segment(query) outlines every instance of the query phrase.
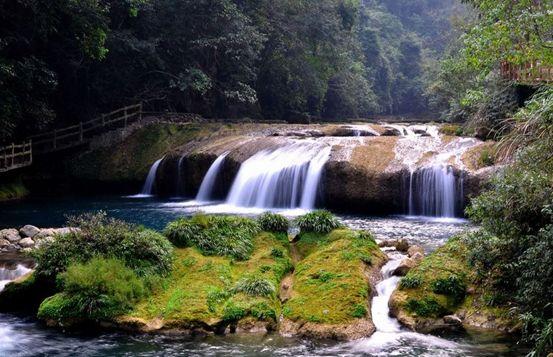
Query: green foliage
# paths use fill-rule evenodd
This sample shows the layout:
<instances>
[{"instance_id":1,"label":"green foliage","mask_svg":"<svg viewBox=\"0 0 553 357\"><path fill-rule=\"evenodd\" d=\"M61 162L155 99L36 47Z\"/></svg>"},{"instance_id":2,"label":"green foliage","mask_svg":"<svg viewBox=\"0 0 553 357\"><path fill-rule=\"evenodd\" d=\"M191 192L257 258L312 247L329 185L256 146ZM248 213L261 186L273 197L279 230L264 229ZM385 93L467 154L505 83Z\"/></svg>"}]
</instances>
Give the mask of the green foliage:
<instances>
[{"instance_id":1,"label":"green foliage","mask_svg":"<svg viewBox=\"0 0 553 357\"><path fill-rule=\"evenodd\" d=\"M492 150L488 148L484 148L481 152L477 163L479 168L480 167L488 167L494 165L495 161L495 159L494 154Z\"/></svg>"},{"instance_id":2,"label":"green foliage","mask_svg":"<svg viewBox=\"0 0 553 357\"><path fill-rule=\"evenodd\" d=\"M260 226L263 231L281 233L279 232L287 233L289 226L289 222L287 218L281 215L269 212L267 212L258 217L257 220Z\"/></svg>"},{"instance_id":3,"label":"green foliage","mask_svg":"<svg viewBox=\"0 0 553 357\"><path fill-rule=\"evenodd\" d=\"M256 221L248 218L229 216L208 216L200 214L189 218L182 218L173 222L169 223L165 230L165 234L171 242L180 247L184 247L193 246L197 248L204 254L209 255L230 256L238 260L244 260L248 259L252 252L253 246L252 241L255 235L260 232L260 228Z\"/></svg>"},{"instance_id":4,"label":"green foliage","mask_svg":"<svg viewBox=\"0 0 553 357\"><path fill-rule=\"evenodd\" d=\"M239 280L233 289L234 292L241 292L251 296L274 296L276 290L273 284L268 280L260 276L253 275L242 278L240 281Z\"/></svg>"},{"instance_id":5,"label":"green foliage","mask_svg":"<svg viewBox=\"0 0 553 357\"><path fill-rule=\"evenodd\" d=\"M28 195L29 193L28 189L19 181L3 184L0 185L0 202L21 199Z\"/></svg>"},{"instance_id":6,"label":"green foliage","mask_svg":"<svg viewBox=\"0 0 553 357\"><path fill-rule=\"evenodd\" d=\"M123 261L115 259L94 258L83 264L78 263L70 265L65 273L60 274L59 278L63 284L62 292L45 300L39 308L38 317L42 319L51 319L58 320L70 318L83 318L91 320L107 320L127 312L137 300L143 297L146 291L143 283L131 268L126 267Z\"/></svg>"},{"instance_id":7,"label":"green foliage","mask_svg":"<svg viewBox=\"0 0 553 357\"><path fill-rule=\"evenodd\" d=\"M366 316L367 314L367 310L365 305L361 304L355 304L353 307L351 314L352 317L357 318L362 318Z\"/></svg>"},{"instance_id":8,"label":"green foliage","mask_svg":"<svg viewBox=\"0 0 553 357\"><path fill-rule=\"evenodd\" d=\"M401 279L399 287L401 288L399 289L410 289L419 287L422 283L422 278L419 276L411 275L407 275Z\"/></svg>"},{"instance_id":9,"label":"green foliage","mask_svg":"<svg viewBox=\"0 0 553 357\"><path fill-rule=\"evenodd\" d=\"M411 298L407 300L405 306L407 310L415 314L420 317L440 317L447 313L437 300L432 297L425 297L421 299L415 299Z\"/></svg>"},{"instance_id":10,"label":"green foliage","mask_svg":"<svg viewBox=\"0 0 553 357\"><path fill-rule=\"evenodd\" d=\"M284 252L280 249L276 248L273 248L271 251L271 256L275 258L282 258L284 256Z\"/></svg>"},{"instance_id":11,"label":"green foliage","mask_svg":"<svg viewBox=\"0 0 553 357\"><path fill-rule=\"evenodd\" d=\"M465 281L457 275L451 275L447 277L434 280L431 284L432 291L437 294L440 294L452 297L455 301L459 302L463 300L465 296L467 287Z\"/></svg>"},{"instance_id":12,"label":"green foliage","mask_svg":"<svg viewBox=\"0 0 553 357\"><path fill-rule=\"evenodd\" d=\"M297 218L296 223L299 227L302 233L314 233L325 234L330 232L335 229L339 228L343 226L338 219L329 212L325 210L318 210L306 214Z\"/></svg>"},{"instance_id":13,"label":"green foliage","mask_svg":"<svg viewBox=\"0 0 553 357\"><path fill-rule=\"evenodd\" d=\"M138 274L142 276L149 274L167 274L171 268L172 258L172 247L169 241L156 232L139 227L133 226L121 221L108 218L105 212L101 212L94 214L87 214L71 219L69 225L78 229L68 234L62 235L51 241L43 244L31 253L37 263L36 274L52 279L59 273L63 273L71 262L85 262L96 256L113 257L121 259Z\"/></svg>"}]
</instances>

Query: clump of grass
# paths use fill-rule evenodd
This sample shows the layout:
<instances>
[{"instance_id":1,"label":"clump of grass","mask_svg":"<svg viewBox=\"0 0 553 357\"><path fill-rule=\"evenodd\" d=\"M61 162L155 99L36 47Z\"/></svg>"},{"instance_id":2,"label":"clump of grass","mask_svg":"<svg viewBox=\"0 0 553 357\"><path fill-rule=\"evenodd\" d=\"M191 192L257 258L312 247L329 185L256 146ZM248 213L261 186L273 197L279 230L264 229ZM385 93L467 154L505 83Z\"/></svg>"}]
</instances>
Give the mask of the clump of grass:
<instances>
[{"instance_id":1,"label":"clump of grass","mask_svg":"<svg viewBox=\"0 0 553 357\"><path fill-rule=\"evenodd\" d=\"M275 286L267 279L260 276L255 275L251 275L243 278L237 283L233 289L234 293L241 292L251 296L273 296L276 292Z\"/></svg>"},{"instance_id":2,"label":"clump of grass","mask_svg":"<svg viewBox=\"0 0 553 357\"><path fill-rule=\"evenodd\" d=\"M318 210L306 214L297 218L296 222L300 229L302 233L313 233L326 234L330 232L335 229L343 227L342 223L333 215L329 211L323 210Z\"/></svg>"},{"instance_id":3,"label":"clump of grass","mask_svg":"<svg viewBox=\"0 0 553 357\"><path fill-rule=\"evenodd\" d=\"M269 232L280 233L284 233L288 231L289 226L289 222L287 218L281 215L269 212L267 212L258 217L257 221L263 231Z\"/></svg>"},{"instance_id":4,"label":"clump of grass","mask_svg":"<svg viewBox=\"0 0 553 357\"><path fill-rule=\"evenodd\" d=\"M478 167L488 167L494 165L495 161L495 156L493 151L489 148L484 148L480 153L477 164L478 164Z\"/></svg>"},{"instance_id":5,"label":"clump of grass","mask_svg":"<svg viewBox=\"0 0 553 357\"><path fill-rule=\"evenodd\" d=\"M399 287L403 290L404 289L412 289L417 288L421 285L423 281L421 277L419 276L411 275L407 275L401 279Z\"/></svg>"},{"instance_id":6,"label":"clump of grass","mask_svg":"<svg viewBox=\"0 0 553 357\"><path fill-rule=\"evenodd\" d=\"M421 299L410 298L406 301L405 306L408 311L415 314L420 317L439 317L444 316L447 312L439 303L435 298L431 297L425 297Z\"/></svg>"},{"instance_id":7,"label":"clump of grass","mask_svg":"<svg viewBox=\"0 0 553 357\"><path fill-rule=\"evenodd\" d=\"M169 241L157 232L132 225L122 221L108 218L105 212L99 212L71 218L69 222L70 226L80 228L68 234L59 236L55 239L43 244L31 253L37 264L36 272L39 276L54 280L58 273L63 273L71 262L85 262L95 257L114 257L122 260L140 276L145 276L151 274L167 274L171 269L173 248Z\"/></svg>"},{"instance_id":8,"label":"clump of grass","mask_svg":"<svg viewBox=\"0 0 553 357\"><path fill-rule=\"evenodd\" d=\"M62 292L44 300L39 309L38 318L60 320L71 318L83 318L91 320L107 320L127 312L135 302L144 296L147 292L143 282L134 271L126 266L123 261L116 259L93 258L87 263L78 263L70 265L65 273L60 274L59 279L63 287Z\"/></svg>"},{"instance_id":9,"label":"clump of grass","mask_svg":"<svg viewBox=\"0 0 553 357\"><path fill-rule=\"evenodd\" d=\"M351 312L351 316L355 318L362 318L366 316L367 314L367 310L365 305L361 304L355 304Z\"/></svg>"},{"instance_id":10,"label":"clump of grass","mask_svg":"<svg viewBox=\"0 0 553 357\"><path fill-rule=\"evenodd\" d=\"M253 248L252 239L260 232L260 228L256 221L248 218L229 216L216 216L196 215L190 218L182 218L173 222L169 223L165 230L165 234L169 240L179 247L186 247L193 246L197 248L205 255L229 256L239 260L244 260L248 259L252 252Z\"/></svg>"},{"instance_id":11,"label":"clump of grass","mask_svg":"<svg viewBox=\"0 0 553 357\"><path fill-rule=\"evenodd\" d=\"M271 252L271 256L275 258L282 258L284 256L284 252L280 249L276 248L272 248Z\"/></svg>"},{"instance_id":12,"label":"clump of grass","mask_svg":"<svg viewBox=\"0 0 553 357\"><path fill-rule=\"evenodd\" d=\"M462 301L464 299L466 292L466 284L464 280L456 275L450 275L445 278L441 278L434 280L431 284L432 291L435 293L452 297L456 302Z\"/></svg>"}]
</instances>

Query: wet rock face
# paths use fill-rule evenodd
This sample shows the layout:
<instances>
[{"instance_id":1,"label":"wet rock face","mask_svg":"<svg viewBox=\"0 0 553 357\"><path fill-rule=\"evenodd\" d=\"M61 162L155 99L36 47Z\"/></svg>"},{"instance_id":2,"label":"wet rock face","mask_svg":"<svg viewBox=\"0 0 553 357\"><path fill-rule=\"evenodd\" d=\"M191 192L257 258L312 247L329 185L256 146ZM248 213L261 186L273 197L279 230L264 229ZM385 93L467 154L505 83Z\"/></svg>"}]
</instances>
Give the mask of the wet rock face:
<instances>
[{"instance_id":1,"label":"wet rock face","mask_svg":"<svg viewBox=\"0 0 553 357\"><path fill-rule=\"evenodd\" d=\"M324 206L337 211L353 212L360 212L374 214L396 213L403 211L403 191L402 184L403 180L401 172L373 172L364 170L355 166L347 162L341 161L327 163L322 181L322 185L324 202Z\"/></svg>"}]
</instances>

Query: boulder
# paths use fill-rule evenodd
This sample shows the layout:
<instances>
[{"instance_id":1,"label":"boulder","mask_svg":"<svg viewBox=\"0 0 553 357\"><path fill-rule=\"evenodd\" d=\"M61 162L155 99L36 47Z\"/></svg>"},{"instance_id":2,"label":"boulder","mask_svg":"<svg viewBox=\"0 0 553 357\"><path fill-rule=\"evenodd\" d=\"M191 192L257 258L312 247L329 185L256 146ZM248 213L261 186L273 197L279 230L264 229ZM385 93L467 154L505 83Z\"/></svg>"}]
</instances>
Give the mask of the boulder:
<instances>
[{"instance_id":1,"label":"boulder","mask_svg":"<svg viewBox=\"0 0 553 357\"><path fill-rule=\"evenodd\" d=\"M408 256L412 258L415 254L416 253L420 253L424 258L424 250L421 246L415 245L411 245L407 251Z\"/></svg>"},{"instance_id":2,"label":"boulder","mask_svg":"<svg viewBox=\"0 0 553 357\"><path fill-rule=\"evenodd\" d=\"M24 238L19 241L19 245L23 248L29 248L34 247L35 243L32 239L32 238L27 237L25 238Z\"/></svg>"},{"instance_id":3,"label":"boulder","mask_svg":"<svg viewBox=\"0 0 553 357\"><path fill-rule=\"evenodd\" d=\"M417 264L421 262L424 258L423 254L419 253L421 252L415 252L410 258L416 262Z\"/></svg>"},{"instance_id":4,"label":"boulder","mask_svg":"<svg viewBox=\"0 0 553 357\"><path fill-rule=\"evenodd\" d=\"M57 229L53 228L44 228L46 229L41 229L39 233L34 236L33 239L38 240L44 239L44 238L53 236L53 235L57 233Z\"/></svg>"},{"instance_id":5,"label":"boulder","mask_svg":"<svg viewBox=\"0 0 553 357\"><path fill-rule=\"evenodd\" d=\"M444 324L445 323L449 325L460 327L462 327L462 323L463 325L461 318L456 315L447 315L443 317Z\"/></svg>"},{"instance_id":6,"label":"boulder","mask_svg":"<svg viewBox=\"0 0 553 357\"><path fill-rule=\"evenodd\" d=\"M12 243L17 242L21 239L21 238L18 231L15 229L2 229L4 230L0 230L0 239L5 239Z\"/></svg>"},{"instance_id":7,"label":"boulder","mask_svg":"<svg viewBox=\"0 0 553 357\"><path fill-rule=\"evenodd\" d=\"M8 240L4 239L0 239L0 249L6 248L10 246L10 242Z\"/></svg>"},{"instance_id":8,"label":"boulder","mask_svg":"<svg viewBox=\"0 0 553 357\"><path fill-rule=\"evenodd\" d=\"M41 231L40 230L40 229L34 226L30 225L26 225L20 229L19 232L21 236L25 238L26 237L32 238Z\"/></svg>"},{"instance_id":9,"label":"boulder","mask_svg":"<svg viewBox=\"0 0 553 357\"><path fill-rule=\"evenodd\" d=\"M398 251L403 252L408 252L409 246L409 244L407 240L406 239L402 239L398 241L397 242L395 246Z\"/></svg>"},{"instance_id":10,"label":"boulder","mask_svg":"<svg viewBox=\"0 0 553 357\"><path fill-rule=\"evenodd\" d=\"M417 265L417 263L414 259L410 258L406 258L401 261L401 262L398 267L394 270L393 275L398 276L404 276L413 268Z\"/></svg>"}]
</instances>

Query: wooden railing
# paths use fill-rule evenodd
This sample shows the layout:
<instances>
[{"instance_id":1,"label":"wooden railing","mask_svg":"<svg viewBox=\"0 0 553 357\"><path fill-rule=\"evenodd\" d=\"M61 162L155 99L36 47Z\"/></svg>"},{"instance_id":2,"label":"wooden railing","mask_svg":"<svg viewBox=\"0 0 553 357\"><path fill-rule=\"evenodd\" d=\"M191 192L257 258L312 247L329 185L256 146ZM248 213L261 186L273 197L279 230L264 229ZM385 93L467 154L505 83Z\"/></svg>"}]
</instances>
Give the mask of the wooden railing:
<instances>
[{"instance_id":1,"label":"wooden railing","mask_svg":"<svg viewBox=\"0 0 553 357\"><path fill-rule=\"evenodd\" d=\"M17 145L13 143L10 145L4 147L0 147L0 172L4 172L27 166L31 165L33 160L32 147L32 141L28 140L22 144Z\"/></svg>"},{"instance_id":2,"label":"wooden railing","mask_svg":"<svg viewBox=\"0 0 553 357\"><path fill-rule=\"evenodd\" d=\"M538 61L530 61L522 65L515 65L508 62L501 62L501 74L503 78L525 84L530 84L553 83L553 67L549 67L542 64Z\"/></svg>"},{"instance_id":3,"label":"wooden railing","mask_svg":"<svg viewBox=\"0 0 553 357\"><path fill-rule=\"evenodd\" d=\"M131 123L141 119L142 117L142 103L122 108L100 116L100 117L87 121L81 122L75 125L32 136L31 135L33 151L38 154L61 150L80 145L88 141L94 136L106 131L121 127L125 127Z\"/></svg>"}]
</instances>

